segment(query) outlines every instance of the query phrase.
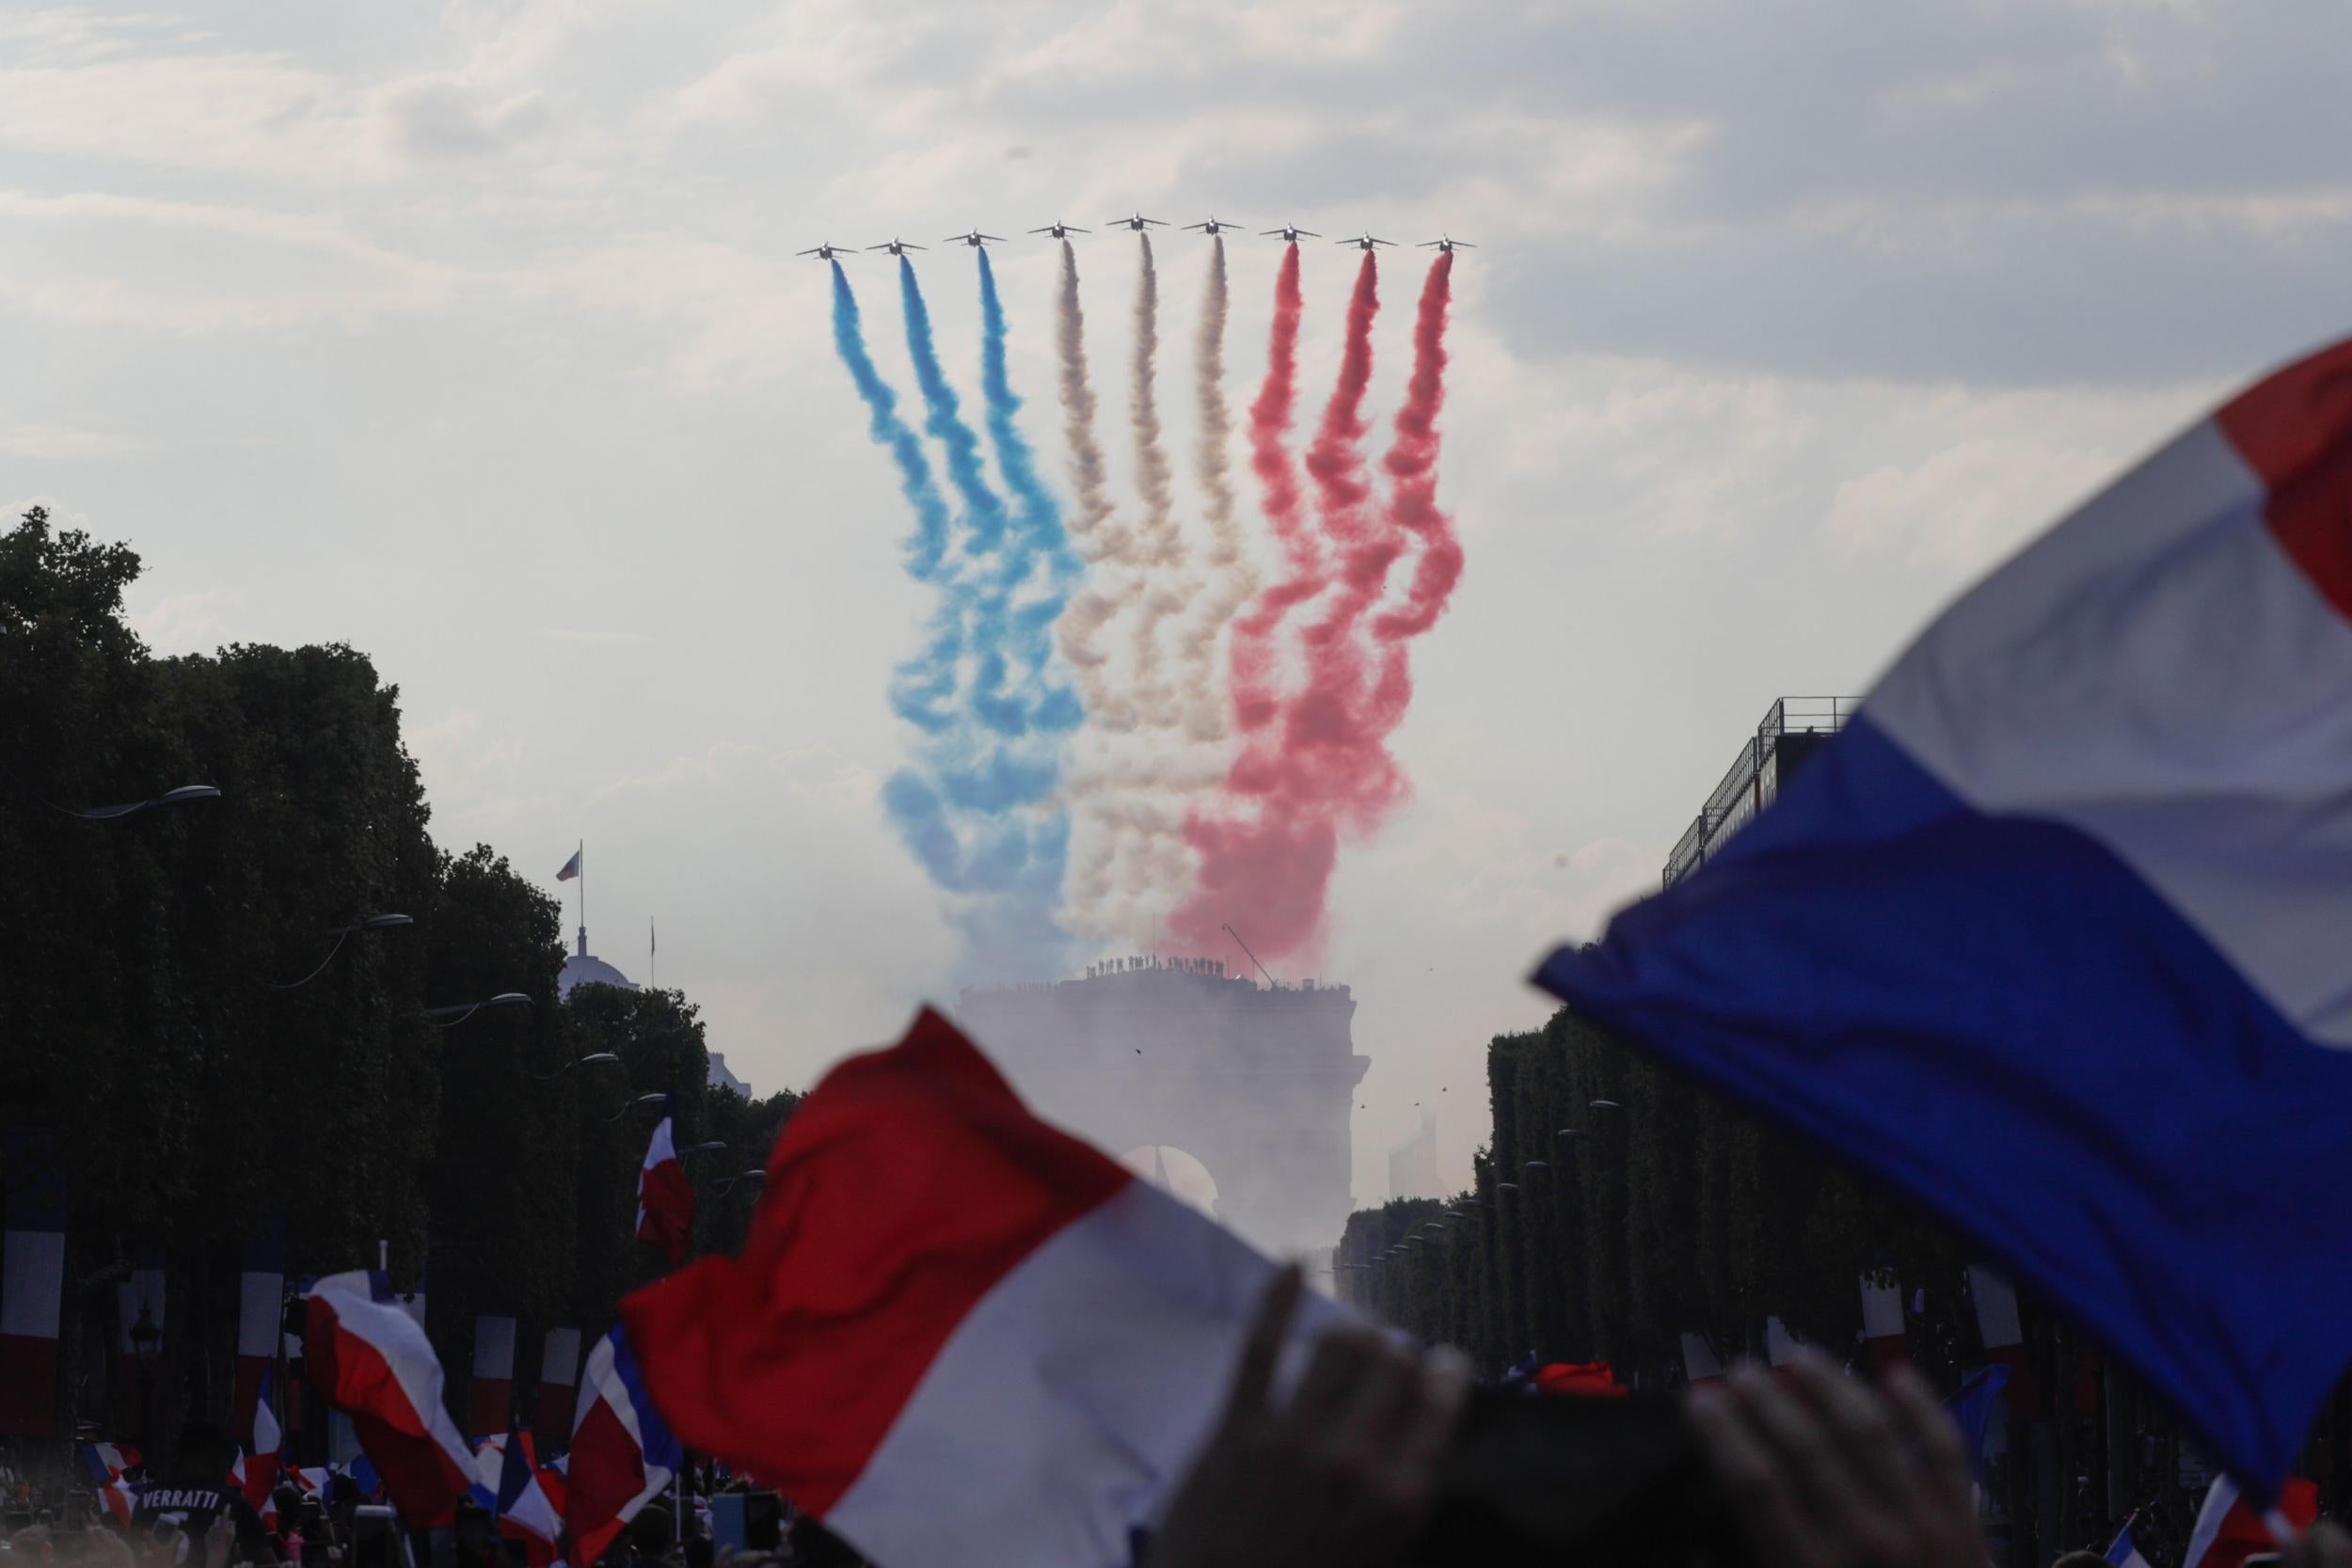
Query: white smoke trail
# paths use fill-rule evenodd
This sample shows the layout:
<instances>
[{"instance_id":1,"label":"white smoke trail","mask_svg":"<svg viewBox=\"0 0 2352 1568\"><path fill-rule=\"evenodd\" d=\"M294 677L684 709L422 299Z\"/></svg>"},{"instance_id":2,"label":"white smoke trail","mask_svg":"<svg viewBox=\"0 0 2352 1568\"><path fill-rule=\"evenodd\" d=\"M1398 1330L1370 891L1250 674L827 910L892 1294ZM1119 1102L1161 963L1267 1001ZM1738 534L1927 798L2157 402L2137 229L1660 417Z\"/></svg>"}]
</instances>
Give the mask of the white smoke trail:
<instances>
[{"instance_id":1,"label":"white smoke trail","mask_svg":"<svg viewBox=\"0 0 2352 1568\"><path fill-rule=\"evenodd\" d=\"M1206 502L1205 518L1210 537L1206 559L1215 575L1212 591L1179 636L1187 735L1197 741L1217 741L1226 736L1228 701L1225 683L1217 678L1216 649L1225 626L1257 590L1257 573L1245 553L1229 468L1230 417L1225 398L1223 342L1228 313L1228 287L1225 252L1221 236L1215 236L1196 348L1197 473Z\"/></svg>"},{"instance_id":2,"label":"white smoke trail","mask_svg":"<svg viewBox=\"0 0 2352 1568\"><path fill-rule=\"evenodd\" d=\"M1148 234L1139 235L1139 268L1131 371L1130 413L1136 465L1136 484L1143 504L1139 546L1146 575L1134 641L1136 703L1145 725L1170 731L1182 721L1184 704L1164 668L1159 646L1160 626L1169 616L1182 612L1199 586L1186 576L1188 548L1174 515L1171 476L1156 404L1157 284L1154 259Z\"/></svg>"}]
</instances>

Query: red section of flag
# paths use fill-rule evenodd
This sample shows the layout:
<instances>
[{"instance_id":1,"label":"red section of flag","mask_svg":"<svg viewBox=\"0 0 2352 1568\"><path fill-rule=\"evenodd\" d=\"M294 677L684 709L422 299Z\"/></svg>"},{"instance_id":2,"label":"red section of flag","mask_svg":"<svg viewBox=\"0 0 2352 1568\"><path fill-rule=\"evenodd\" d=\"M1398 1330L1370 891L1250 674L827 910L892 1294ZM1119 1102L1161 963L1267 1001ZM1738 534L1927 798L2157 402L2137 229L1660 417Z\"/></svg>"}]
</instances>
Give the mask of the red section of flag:
<instances>
[{"instance_id":1,"label":"red section of flag","mask_svg":"<svg viewBox=\"0 0 2352 1568\"><path fill-rule=\"evenodd\" d=\"M2216 1492L2208 1495L2208 1506L2227 1496L2227 1507L2208 1544L2185 1568L2239 1568L2249 1556L2277 1552L2282 1544L2273 1533L2261 1513L2232 1486L2225 1495L2218 1492L2227 1482L2216 1482ZM2282 1489L2277 1509L2298 1532L2309 1529L2317 1519L2317 1489L2315 1483L2303 1478L2289 1478ZM2210 1521L2201 1515L2189 1545L2195 1550Z\"/></svg>"},{"instance_id":2,"label":"red section of flag","mask_svg":"<svg viewBox=\"0 0 2352 1568\"><path fill-rule=\"evenodd\" d=\"M856 1479L943 1345L974 1305L1047 1239L1122 1189L1132 1178L1116 1162L1032 1117L998 1073L948 1021L925 1008L897 1047L844 1061L799 1106L771 1155L768 1181L741 1258L707 1258L624 1300L621 1311L653 1400L687 1447L767 1479L813 1513L828 1511Z\"/></svg>"},{"instance_id":3,"label":"red section of flag","mask_svg":"<svg viewBox=\"0 0 2352 1568\"><path fill-rule=\"evenodd\" d=\"M0 1433L27 1437L48 1437L55 1433L58 1388L58 1341L56 1338L26 1335L0 1335Z\"/></svg>"},{"instance_id":4,"label":"red section of flag","mask_svg":"<svg viewBox=\"0 0 2352 1568\"><path fill-rule=\"evenodd\" d=\"M462 1466L431 1429L431 1416L449 1425L445 1412L419 1412L399 1372L377 1345L342 1326L334 1304L324 1294L313 1294L308 1302L304 1338L307 1373L327 1401L350 1418L362 1449L392 1499L410 1524L430 1527L453 1523L456 1505L474 1481L469 1466ZM430 1392L437 1396L440 1383L437 1365L431 1369Z\"/></svg>"},{"instance_id":5,"label":"red section of flag","mask_svg":"<svg viewBox=\"0 0 2352 1568\"><path fill-rule=\"evenodd\" d=\"M2339 612L2352 617L2352 340L2344 341L2284 368L2240 394L2214 415L2216 424L2269 491L2265 518L2280 546Z\"/></svg>"}]
</instances>

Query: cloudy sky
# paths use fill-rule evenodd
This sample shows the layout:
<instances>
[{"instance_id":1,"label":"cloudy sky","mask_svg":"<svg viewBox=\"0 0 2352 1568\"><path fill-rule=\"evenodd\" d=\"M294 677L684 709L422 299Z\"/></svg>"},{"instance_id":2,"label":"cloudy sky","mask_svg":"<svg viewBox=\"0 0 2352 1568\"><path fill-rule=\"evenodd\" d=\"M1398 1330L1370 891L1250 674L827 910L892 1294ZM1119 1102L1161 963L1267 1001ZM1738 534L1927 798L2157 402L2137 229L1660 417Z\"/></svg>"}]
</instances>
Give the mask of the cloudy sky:
<instances>
[{"instance_id":1,"label":"cloudy sky","mask_svg":"<svg viewBox=\"0 0 2352 1568\"><path fill-rule=\"evenodd\" d=\"M758 1088L803 1084L840 1051L888 1037L951 967L953 941L874 799L905 747L882 694L923 607L894 549L905 519L827 339L826 277L801 247L1147 214L1478 240L1460 268L1442 487L1470 557L1454 610L1418 653L1419 700L1394 741L1417 795L1385 834L1344 854L1325 974L1356 986L1358 1046L1375 1059L1357 1121L1359 1199L1386 1197L1385 1151L1437 1105L1445 1171L1458 1178L1484 1132L1483 1044L1547 1010L1520 980L1540 951L1640 890L1773 697L1858 692L1913 628L1981 568L2236 380L2352 324L2352 97L2341 88L2352 12L2333 0L2044 0L2036 4L1127 0L1089 5L509 3L399 7L218 0L195 12L11 8L0 30L0 492L137 546L149 564L134 610L154 647L348 640L398 684L444 845L488 841L548 883L579 837L590 840L592 946L642 979L647 917L661 923L661 976L706 1006L715 1043ZM1032 436L1060 465L1047 372L1049 251L1030 242L999 262ZM1082 252L1098 366L1116 365L1133 242L1098 232ZM1275 242L1233 245L1235 399L1260 368ZM923 262L950 372L971 385L977 337L968 260L935 250ZM1327 385L1351 255L1308 254L1307 391ZM1392 262L1375 406L1396 402L1407 263ZM1172 333L1200 293L1200 246L1160 241Z\"/></svg>"}]
</instances>

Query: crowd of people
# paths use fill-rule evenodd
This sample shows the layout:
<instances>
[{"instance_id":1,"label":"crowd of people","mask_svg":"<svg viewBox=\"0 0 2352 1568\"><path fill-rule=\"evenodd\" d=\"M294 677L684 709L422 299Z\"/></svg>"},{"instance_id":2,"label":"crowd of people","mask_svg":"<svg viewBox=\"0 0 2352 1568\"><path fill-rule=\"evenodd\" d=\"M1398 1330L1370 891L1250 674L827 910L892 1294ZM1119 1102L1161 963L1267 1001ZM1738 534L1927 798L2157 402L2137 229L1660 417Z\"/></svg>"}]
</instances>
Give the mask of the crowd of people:
<instances>
[{"instance_id":1,"label":"crowd of people","mask_svg":"<svg viewBox=\"0 0 2352 1568\"><path fill-rule=\"evenodd\" d=\"M1301 1368L1283 1366L1285 1337L1304 1287L1294 1269L1279 1275L1254 1316L1216 1428L1150 1529L1136 1531L1130 1568L1374 1568L1469 1560L1430 1532L1449 1449L1458 1443L1472 1383L1465 1360L1357 1323L1324 1334ZM1958 1433L1925 1379L1904 1367L1873 1387L1815 1355L1772 1372L1747 1367L1688 1393L1682 1405L1713 1497L1730 1526L1737 1558L1757 1568L1984 1568L1989 1560L1968 1464ZM545 1568L477 1502L462 1504L453 1526L412 1530L338 1474L314 1495L280 1486L265 1515L227 1478L239 1451L228 1433L199 1422L182 1432L169 1465L128 1486L127 1518L87 1488L44 1488L11 1475L0 1559L117 1568L215 1568L295 1562L320 1568ZM865 1560L814 1518L779 1511L775 1539L722 1544L712 1527L712 1495L751 1484L705 1466L672 1498L648 1501L603 1556L609 1568L859 1568ZM2279 1546L2280 1568L2352 1568L2352 1537L2326 1521ZM2073 1551L2053 1568L2105 1568L2100 1553Z\"/></svg>"}]
</instances>

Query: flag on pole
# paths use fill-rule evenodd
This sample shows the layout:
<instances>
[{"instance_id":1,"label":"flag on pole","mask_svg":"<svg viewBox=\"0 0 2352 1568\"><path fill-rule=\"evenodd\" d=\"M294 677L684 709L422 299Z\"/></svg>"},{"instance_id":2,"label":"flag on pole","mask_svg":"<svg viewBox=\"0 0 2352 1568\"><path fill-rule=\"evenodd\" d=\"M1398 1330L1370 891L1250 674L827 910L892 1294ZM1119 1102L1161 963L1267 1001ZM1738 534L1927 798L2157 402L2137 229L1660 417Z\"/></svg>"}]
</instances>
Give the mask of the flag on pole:
<instances>
[{"instance_id":1,"label":"flag on pole","mask_svg":"<svg viewBox=\"0 0 2352 1568\"><path fill-rule=\"evenodd\" d=\"M679 1442L652 1402L625 1332L617 1326L596 1343L584 1368L565 1472L564 1524L572 1538L572 1560L593 1564L641 1509L668 1487L684 1461Z\"/></svg>"},{"instance_id":2,"label":"flag on pole","mask_svg":"<svg viewBox=\"0 0 2352 1568\"><path fill-rule=\"evenodd\" d=\"M35 1133L14 1133L4 1142L13 1164L34 1167L16 1178L0 1211L5 1213L5 1233L0 1233L0 1434L47 1438L55 1431L59 1391L59 1336L64 1281L66 1180L65 1169L42 1150Z\"/></svg>"},{"instance_id":3,"label":"flag on pole","mask_svg":"<svg viewBox=\"0 0 2352 1568\"><path fill-rule=\"evenodd\" d=\"M672 1269L683 1263L690 1249L695 1206L692 1192L675 1147L672 1117L666 1113L652 1133L641 1171L637 1194L636 1239L661 1247Z\"/></svg>"},{"instance_id":4,"label":"flag on pole","mask_svg":"<svg viewBox=\"0 0 2352 1568\"><path fill-rule=\"evenodd\" d=\"M1886 1179L1981 1243L2139 1370L2232 1471L2267 1496L2288 1474L2320 1403L2352 1355L2352 1215L2334 1185L2352 1161L2352 1010L2342 945L2352 913L2352 341L2274 373L2157 451L1973 589L1928 628L1769 807L1692 875L1616 916L1601 944L1552 954L1536 977L1581 1014Z\"/></svg>"},{"instance_id":5,"label":"flag on pole","mask_svg":"<svg viewBox=\"0 0 2352 1568\"><path fill-rule=\"evenodd\" d=\"M768 1181L740 1257L707 1257L625 1299L621 1313L652 1392L688 1446L775 1486L875 1560L898 1568L1089 1568L1129 1560L1131 1528L1147 1521L1211 1427L1271 1264L1210 1219L1100 1152L1033 1117L987 1060L945 1019L925 1009L898 1046L837 1065L798 1108L771 1154ZM1344 1316L1326 1299L1307 1297L1292 1329L1303 1340Z\"/></svg>"},{"instance_id":6,"label":"flag on pole","mask_svg":"<svg viewBox=\"0 0 2352 1568\"><path fill-rule=\"evenodd\" d=\"M559 882L572 879L581 875L584 851L584 844L564 864L557 874L556 879Z\"/></svg>"},{"instance_id":7,"label":"flag on pole","mask_svg":"<svg viewBox=\"0 0 2352 1568\"><path fill-rule=\"evenodd\" d=\"M305 1338L307 1371L328 1403L349 1415L367 1460L410 1525L429 1527L452 1523L457 1503L474 1484L474 1455L444 1406L444 1372L423 1330L395 1300L380 1274L335 1275L320 1280L307 1298Z\"/></svg>"},{"instance_id":8,"label":"flag on pole","mask_svg":"<svg viewBox=\"0 0 2352 1568\"><path fill-rule=\"evenodd\" d=\"M537 1399L532 1424L537 1444L560 1450L567 1441L575 1407L574 1391L580 1362L580 1332L577 1327L560 1326L548 1329L543 1339Z\"/></svg>"},{"instance_id":9,"label":"flag on pole","mask_svg":"<svg viewBox=\"0 0 2352 1568\"><path fill-rule=\"evenodd\" d=\"M534 1448L529 1432L514 1427L505 1437L496 1494L496 1514L504 1534L519 1534L547 1545L558 1541L564 1521L541 1484Z\"/></svg>"},{"instance_id":10,"label":"flag on pole","mask_svg":"<svg viewBox=\"0 0 2352 1568\"><path fill-rule=\"evenodd\" d=\"M506 1432L512 1424L512 1395L516 1355L516 1319L508 1315L482 1314L476 1318L473 1368L469 1393L469 1433L475 1437L497 1436Z\"/></svg>"},{"instance_id":11,"label":"flag on pole","mask_svg":"<svg viewBox=\"0 0 2352 1568\"><path fill-rule=\"evenodd\" d=\"M237 1353L234 1386L235 1438L248 1442L254 1435L250 1422L263 1377L281 1349L285 1276L286 1212L279 1208L267 1216L246 1244L240 1280Z\"/></svg>"},{"instance_id":12,"label":"flag on pole","mask_svg":"<svg viewBox=\"0 0 2352 1568\"><path fill-rule=\"evenodd\" d=\"M2152 1568L2133 1540L2131 1522L2127 1521L2104 1555L2106 1561L2115 1568Z\"/></svg>"},{"instance_id":13,"label":"flag on pole","mask_svg":"<svg viewBox=\"0 0 2352 1568\"><path fill-rule=\"evenodd\" d=\"M272 1408L272 1372L265 1368L248 1422L252 1436L244 1481L243 1490L247 1501L258 1511L274 1512L273 1496L281 1470L282 1433Z\"/></svg>"}]
</instances>

